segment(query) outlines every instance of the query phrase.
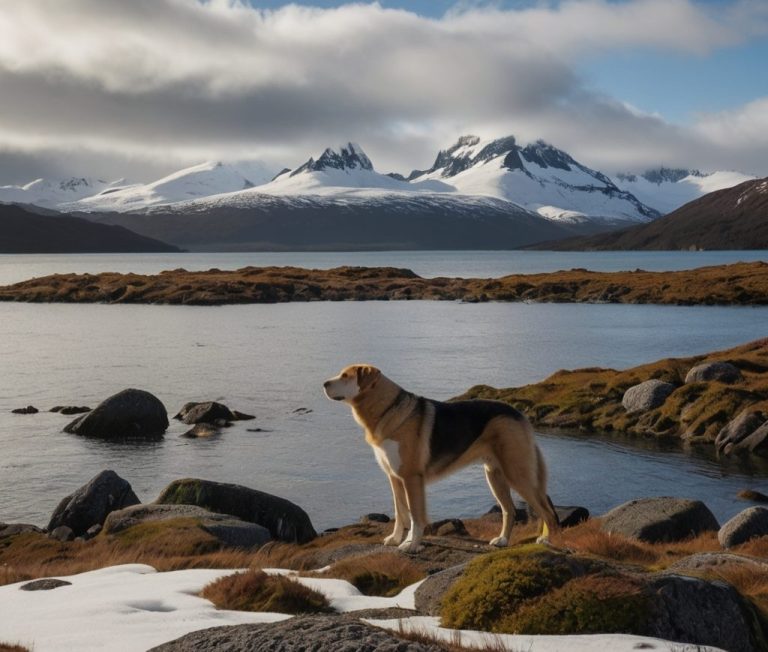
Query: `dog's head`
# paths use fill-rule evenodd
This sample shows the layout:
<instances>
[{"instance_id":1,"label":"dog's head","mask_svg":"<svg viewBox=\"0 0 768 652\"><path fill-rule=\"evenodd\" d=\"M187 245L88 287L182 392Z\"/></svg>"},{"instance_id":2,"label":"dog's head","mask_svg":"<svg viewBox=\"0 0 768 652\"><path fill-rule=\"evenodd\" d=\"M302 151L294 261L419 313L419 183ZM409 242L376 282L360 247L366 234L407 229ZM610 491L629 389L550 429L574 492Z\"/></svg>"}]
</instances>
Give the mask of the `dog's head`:
<instances>
[{"instance_id":1,"label":"dog's head","mask_svg":"<svg viewBox=\"0 0 768 652\"><path fill-rule=\"evenodd\" d=\"M325 381L323 386L326 394L331 400L351 401L374 387L381 374L380 370L369 364L354 364L343 368L338 375Z\"/></svg>"}]
</instances>

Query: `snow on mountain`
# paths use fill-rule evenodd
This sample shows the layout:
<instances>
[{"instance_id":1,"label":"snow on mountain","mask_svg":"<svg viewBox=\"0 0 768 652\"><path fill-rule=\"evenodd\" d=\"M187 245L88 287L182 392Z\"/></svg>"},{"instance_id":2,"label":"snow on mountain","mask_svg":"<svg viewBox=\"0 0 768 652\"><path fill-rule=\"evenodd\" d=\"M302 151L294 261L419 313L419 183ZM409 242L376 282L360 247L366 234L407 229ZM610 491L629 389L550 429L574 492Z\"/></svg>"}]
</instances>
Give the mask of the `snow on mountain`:
<instances>
[{"instance_id":1,"label":"snow on mountain","mask_svg":"<svg viewBox=\"0 0 768 652\"><path fill-rule=\"evenodd\" d=\"M671 212L689 202L711 192L732 187L756 177L733 171L718 171L710 173L703 173L697 170L661 168L649 170L640 175L630 174L617 174L615 182L618 187L636 196L639 200L664 214Z\"/></svg>"},{"instance_id":2,"label":"snow on mountain","mask_svg":"<svg viewBox=\"0 0 768 652\"><path fill-rule=\"evenodd\" d=\"M415 170L407 178L412 182L439 180L451 184L459 194L489 196L510 201L531 210L548 219L572 222L587 219L602 218L638 221L648 221L658 216L658 212L641 202L631 193L620 189L605 175L580 164L565 152L541 141L520 147L513 136L492 140L482 140L474 135L463 136L451 147L440 152L430 170Z\"/></svg>"},{"instance_id":3,"label":"snow on mountain","mask_svg":"<svg viewBox=\"0 0 768 652\"><path fill-rule=\"evenodd\" d=\"M280 174L271 182L256 189L254 193L274 195L354 195L358 196L377 195L385 193L440 192L453 192L454 188L447 184L437 181L430 181L414 183L375 171L372 163L360 146L354 143L348 143L336 149L328 148L316 159L312 158L294 170Z\"/></svg>"},{"instance_id":4,"label":"snow on mountain","mask_svg":"<svg viewBox=\"0 0 768 652\"><path fill-rule=\"evenodd\" d=\"M38 179L24 185L10 185L0 186L0 203L16 203L31 204L48 208L57 207L64 203L72 202L120 185L125 183L124 179L109 181L87 177L72 177L58 180Z\"/></svg>"},{"instance_id":5,"label":"snow on mountain","mask_svg":"<svg viewBox=\"0 0 768 652\"><path fill-rule=\"evenodd\" d=\"M258 161L247 161L236 163L226 163L210 161L178 171L151 183L130 185L120 188L108 188L91 196L59 206L63 210L74 210L94 212L139 210L154 205L171 203L241 190L263 184L273 177L275 170Z\"/></svg>"}]
</instances>

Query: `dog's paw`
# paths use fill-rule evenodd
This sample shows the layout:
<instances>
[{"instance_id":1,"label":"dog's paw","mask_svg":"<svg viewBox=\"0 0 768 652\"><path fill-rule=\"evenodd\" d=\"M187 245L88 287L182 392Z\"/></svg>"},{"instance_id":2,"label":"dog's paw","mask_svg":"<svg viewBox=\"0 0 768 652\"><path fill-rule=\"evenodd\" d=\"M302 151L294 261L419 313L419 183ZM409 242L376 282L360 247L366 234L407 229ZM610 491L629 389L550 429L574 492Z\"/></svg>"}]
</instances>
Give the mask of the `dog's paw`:
<instances>
[{"instance_id":1,"label":"dog's paw","mask_svg":"<svg viewBox=\"0 0 768 652\"><path fill-rule=\"evenodd\" d=\"M410 553L416 553L422 550L424 548L420 543L406 540L398 546L398 549L403 552Z\"/></svg>"},{"instance_id":2,"label":"dog's paw","mask_svg":"<svg viewBox=\"0 0 768 652\"><path fill-rule=\"evenodd\" d=\"M402 540L402 536L396 536L395 534L391 534L383 539L383 545L388 546L396 546L400 544Z\"/></svg>"},{"instance_id":3,"label":"dog's paw","mask_svg":"<svg viewBox=\"0 0 768 652\"><path fill-rule=\"evenodd\" d=\"M506 537L500 536L492 539L489 543L489 545L499 547L504 547L508 546L508 540Z\"/></svg>"}]
</instances>

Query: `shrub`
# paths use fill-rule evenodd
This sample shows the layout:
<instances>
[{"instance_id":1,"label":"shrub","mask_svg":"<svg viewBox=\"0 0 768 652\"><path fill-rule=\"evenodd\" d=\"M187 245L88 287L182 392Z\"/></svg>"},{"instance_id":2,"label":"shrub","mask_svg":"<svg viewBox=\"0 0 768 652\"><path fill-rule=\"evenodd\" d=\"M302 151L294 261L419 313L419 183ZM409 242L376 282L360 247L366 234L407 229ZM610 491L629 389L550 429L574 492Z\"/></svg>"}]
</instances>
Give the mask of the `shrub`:
<instances>
[{"instance_id":1,"label":"shrub","mask_svg":"<svg viewBox=\"0 0 768 652\"><path fill-rule=\"evenodd\" d=\"M394 596L404 588L424 578L426 574L422 566L410 559L394 553L382 553L373 555L348 558L335 563L321 575L346 580L352 584L365 595L388 596Z\"/></svg>"},{"instance_id":2,"label":"shrub","mask_svg":"<svg viewBox=\"0 0 768 652\"><path fill-rule=\"evenodd\" d=\"M225 576L203 588L201 595L212 602L217 608L244 611L262 611L292 614L323 613L333 611L324 595L299 583L291 578L279 575L270 575L262 571L251 570L246 572Z\"/></svg>"},{"instance_id":3,"label":"shrub","mask_svg":"<svg viewBox=\"0 0 768 652\"><path fill-rule=\"evenodd\" d=\"M515 613L503 619L498 623L496 631L509 633L562 635L568 634L617 633L647 634L647 625L651 612L651 599L639 582L625 576L597 574L573 579L550 593L525 604Z\"/></svg>"},{"instance_id":4,"label":"shrub","mask_svg":"<svg viewBox=\"0 0 768 652\"><path fill-rule=\"evenodd\" d=\"M552 552L544 546L526 545L481 556L470 562L462 577L454 583L442 600L441 619L442 626L463 629L478 629L486 631L498 631L499 623L511 616L527 601L536 598L561 586L576 576L583 574L591 567L591 562Z\"/></svg>"}]
</instances>

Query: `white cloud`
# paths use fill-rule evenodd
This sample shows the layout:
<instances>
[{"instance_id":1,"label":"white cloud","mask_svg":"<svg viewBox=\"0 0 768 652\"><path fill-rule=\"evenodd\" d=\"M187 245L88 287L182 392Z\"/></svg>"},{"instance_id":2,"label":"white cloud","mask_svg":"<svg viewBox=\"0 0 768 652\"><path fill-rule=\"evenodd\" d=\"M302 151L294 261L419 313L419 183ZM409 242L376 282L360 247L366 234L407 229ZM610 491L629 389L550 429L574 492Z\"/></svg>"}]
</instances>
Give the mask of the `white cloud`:
<instances>
[{"instance_id":1,"label":"white cloud","mask_svg":"<svg viewBox=\"0 0 768 652\"><path fill-rule=\"evenodd\" d=\"M372 4L350 4L332 10L290 5L271 12L227 0L67 0L6 0L0 13L0 87L4 104L0 116L0 149L26 152L76 149L124 160L130 174L141 177L142 161L155 161L152 170L207 158L263 156L292 166L327 144L349 139L361 141L382 170L428 165L437 150L465 131L547 138L596 166L611 164L627 167L680 160L694 152L717 166L718 155L753 161L752 152L766 146L765 130L750 132L761 111L745 107L742 117L708 116L686 131L631 109L617 100L585 91L573 64L580 57L638 46L700 55L741 41L766 29L766 3L745 0L716 13L690 0L572 0L520 10L478 8L469 2L437 20ZM730 140L730 128L753 136Z\"/></svg>"}]
</instances>

